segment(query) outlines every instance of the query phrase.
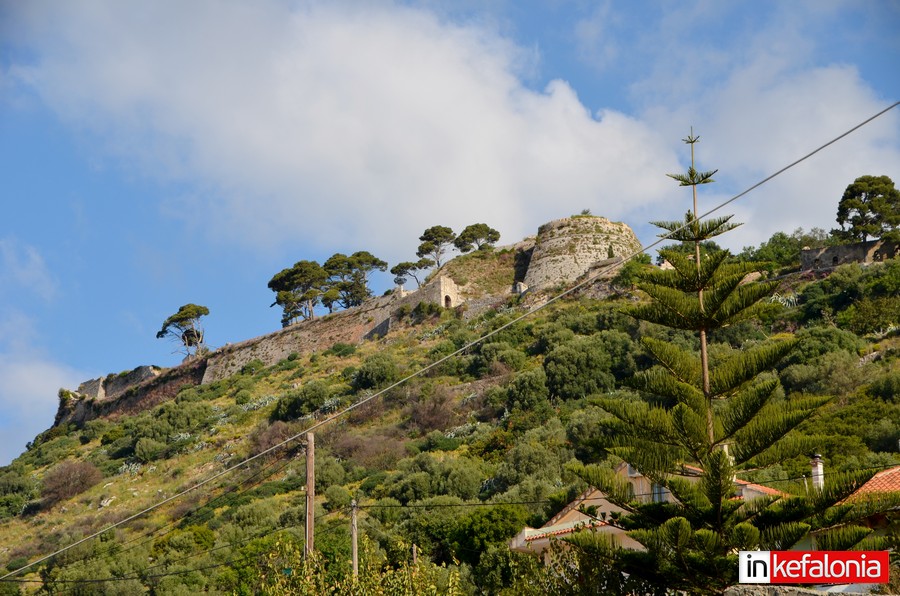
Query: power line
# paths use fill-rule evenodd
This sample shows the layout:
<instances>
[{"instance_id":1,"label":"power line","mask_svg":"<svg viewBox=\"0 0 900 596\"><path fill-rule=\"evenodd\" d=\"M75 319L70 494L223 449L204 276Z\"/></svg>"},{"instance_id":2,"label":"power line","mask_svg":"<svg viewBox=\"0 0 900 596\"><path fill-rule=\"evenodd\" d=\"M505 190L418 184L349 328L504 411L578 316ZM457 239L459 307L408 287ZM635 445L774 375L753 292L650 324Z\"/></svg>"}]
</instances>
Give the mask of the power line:
<instances>
[{"instance_id":1,"label":"power line","mask_svg":"<svg viewBox=\"0 0 900 596\"><path fill-rule=\"evenodd\" d=\"M157 528L140 534L122 542L122 547L143 538L149 539L134 544L120 551L88 554L81 558L67 563L72 564L95 558L102 559L122 555L142 546L154 540L158 540L174 531L179 523L187 520L201 510L227 498L229 494L234 493L238 494L243 493L257 486L263 481L278 473L290 464L293 457L302 452L302 448L289 454L290 458L283 462L277 459L270 463L221 493L196 506L182 515L173 519ZM249 482L277 464L281 464L278 468L261 477L249 484ZM169 527L170 529L156 537L159 532ZM245 485L242 490L238 490L243 485Z\"/></svg>"},{"instance_id":2,"label":"power line","mask_svg":"<svg viewBox=\"0 0 900 596\"><path fill-rule=\"evenodd\" d=\"M201 571L229 565L241 560L250 559L249 556L235 558L225 562L194 568L152 575L147 575L146 571L160 567L173 565L186 560L247 543L259 538L272 531L268 529L263 532L239 541L197 552L147 568L140 574L119 577L75 580L32 580L0 579L0 582L21 583L103 583L118 581L156 579L176 575L181 575L197 571ZM392 508L413 509L482 507L493 507L507 505L540 505L553 504L559 501L536 500L534 501L514 501L463 503L443 503L421 504L416 503L398 504L380 504L356 505L360 509L388 509ZM759 482L745 481L752 484L761 485L804 480L807 476L803 476ZM348 511L350 507L345 507L315 517L316 523L331 515L337 515ZM854 471L868 471L889 469L895 466L882 465L855 469ZM319 532L320 536L339 530L343 527L336 525ZM653 492L633 493L634 498L653 496ZM843 474L847 471L829 471L823 475L830 476ZM277 533L300 526L294 525L275 529ZM609 501L608 497L601 493L597 498Z\"/></svg>"},{"instance_id":3,"label":"power line","mask_svg":"<svg viewBox=\"0 0 900 596\"><path fill-rule=\"evenodd\" d=\"M195 552L189 555L145 568L141 573L107 578L75 579L71 580L61 579L0 579L0 583L27 583L60 584L103 583L122 581L156 579L176 575L182 575L193 572L206 570L233 564L237 561L253 558L249 555L235 558L224 562L188 569L156 574L147 575L146 571L161 567L168 566L217 551L242 545L270 534L273 532L278 533L301 527L296 525L291 525L278 528L268 528L259 533L244 539L205 550ZM349 511L349 506L337 510L328 512L315 518L316 523L331 515L335 515ZM320 531L320 535L326 535L341 526L336 526Z\"/></svg>"},{"instance_id":4,"label":"power line","mask_svg":"<svg viewBox=\"0 0 900 596\"><path fill-rule=\"evenodd\" d=\"M108 531L140 517L168 503L187 495L217 479L222 477L256 459L273 452L311 432L356 409L376 398L422 375L450 359L464 353L471 348L554 303L588 285L637 256L656 246L688 227L691 223L685 223L652 243L625 256L620 262L605 266L593 275L559 294L552 297L542 304L533 307L521 315L476 339L453 352L425 366L385 388L370 395L318 422L301 432L204 480L197 483L180 492L73 543L7 574L0 576L0 580L19 573L89 540L93 539ZM697 217L697 222L716 212L852 133L886 113L900 104L898 101L882 110L748 188Z\"/></svg>"}]
</instances>

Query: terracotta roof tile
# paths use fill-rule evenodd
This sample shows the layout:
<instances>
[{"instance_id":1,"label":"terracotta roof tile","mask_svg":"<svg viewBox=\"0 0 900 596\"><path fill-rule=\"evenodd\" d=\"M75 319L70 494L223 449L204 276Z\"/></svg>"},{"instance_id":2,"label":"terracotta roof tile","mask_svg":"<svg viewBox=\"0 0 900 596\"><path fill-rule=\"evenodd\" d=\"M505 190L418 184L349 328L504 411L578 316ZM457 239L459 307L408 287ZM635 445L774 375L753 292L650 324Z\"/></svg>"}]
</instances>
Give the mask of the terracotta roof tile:
<instances>
[{"instance_id":1,"label":"terracotta roof tile","mask_svg":"<svg viewBox=\"0 0 900 596\"><path fill-rule=\"evenodd\" d=\"M868 481L854 493L853 497L864 494L883 493L896 492L900 491L900 466L888 469L877 473Z\"/></svg>"},{"instance_id":2,"label":"terracotta roof tile","mask_svg":"<svg viewBox=\"0 0 900 596\"><path fill-rule=\"evenodd\" d=\"M578 524L554 530L549 530L529 535L524 538L527 543L538 539L564 535L595 527L599 527L609 525L605 522L600 520L589 520Z\"/></svg>"}]
</instances>

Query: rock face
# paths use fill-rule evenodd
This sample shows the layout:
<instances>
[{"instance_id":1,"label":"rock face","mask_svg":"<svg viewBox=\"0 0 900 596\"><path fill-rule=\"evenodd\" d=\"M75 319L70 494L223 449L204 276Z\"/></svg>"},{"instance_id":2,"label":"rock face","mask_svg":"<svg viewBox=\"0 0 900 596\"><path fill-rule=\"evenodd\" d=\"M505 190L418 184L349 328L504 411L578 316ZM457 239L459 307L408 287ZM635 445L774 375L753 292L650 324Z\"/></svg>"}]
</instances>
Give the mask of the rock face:
<instances>
[{"instance_id":1,"label":"rock face","mask_svg":"<svg viewBox=\"0 0 900 596\"><path fill-rule=\"evenodd\" d=\"M552 221L539 227L535 245L524 281L530 291L548 289L560 284L571 283L589 270L598 261L624 257L640 249L641 245L631 228L625 224L594 216L576 216Z\"/></svg>"}]
</instances>

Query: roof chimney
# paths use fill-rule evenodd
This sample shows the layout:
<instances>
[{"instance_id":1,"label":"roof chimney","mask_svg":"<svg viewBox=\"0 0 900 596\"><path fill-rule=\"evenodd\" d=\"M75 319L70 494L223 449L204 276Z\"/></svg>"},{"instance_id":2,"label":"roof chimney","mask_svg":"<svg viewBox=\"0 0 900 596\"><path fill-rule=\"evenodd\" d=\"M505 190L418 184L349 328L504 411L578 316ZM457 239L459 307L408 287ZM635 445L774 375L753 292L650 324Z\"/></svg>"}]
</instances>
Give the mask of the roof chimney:
<instances>
[{"instance_id":1,"label":"roof chimney","mask_svg":"<svg viewBox=\"0 0 900 596\"><path fill-rule=\"evenodd\" d=\"M815 490L824 490L824 470L822 456L816 452L810 461L812 469L812 483Z\"/></svg>"}]
</instances>

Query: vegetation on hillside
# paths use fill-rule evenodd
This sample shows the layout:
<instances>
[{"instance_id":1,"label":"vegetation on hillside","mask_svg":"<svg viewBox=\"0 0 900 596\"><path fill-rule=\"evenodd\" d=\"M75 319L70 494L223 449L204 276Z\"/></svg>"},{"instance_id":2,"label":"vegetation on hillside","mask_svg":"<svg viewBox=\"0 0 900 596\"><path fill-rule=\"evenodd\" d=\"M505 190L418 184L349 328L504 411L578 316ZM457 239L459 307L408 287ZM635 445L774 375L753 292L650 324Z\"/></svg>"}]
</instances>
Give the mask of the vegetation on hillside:
<instances>
[{"instance_id":1,"label":"vegetation on hillside","mask_svg":"<svg viewBox=\"0 0 900 596\"><path fill-rule=\"evenodd\" d=\"M647 265L633 266L606 300L571 295L506 328L524 309L515 299L468 319L463 312L423 307L407 313L385 338L355 346L340 343L315 354L293 354L271 366L251 361L236 375L211 384L183 388L175 399L138 414L51 428L34 439L25 453L0 471L0 571L3 576L234 466L235 470L184 496L14 576L37 583L0 583L0 594L24 592L93 594L302 593L356 593L577 594L583 585L618 591L652 589L653 572L629 585L603 567L590 549L557 549L557 569L579 569L581 585L535 558L510 551L506 542L525 526L540 527L586 488L584 464L608 470L620 463L623 445L610 440L617 413L643 409L649 385L632 382L655 377L660 357L687 362L700 357L701 342L693 327L628 314L648 298ZM828 483L840 472L873 471L900 464L900 340L897 301L900 294L900 264L896 259L867 266L845 265L823 279L798 274L771 281L775 292L753 316L706 327L711 389L729 387L716 379L748 358L757 363L746 380L765 394L775 408L829 402L794 428L795 440L824 455ZM301 441L286 442L323 417L363 400L491 331L502 329L484 342L368 402L316 431L316 555L303 561L306 469ZM742 472L741 477L799 496L806 495L809 451ZM485 288L512 284L497 272L514 270L516 254L475 249L445 266L471 269L470 284ZM725 435L714 419L714 437L707 446L706 392L697 402L703 465L725 479L731 469L712 446ZM350 565L350 510L353 499L359 505L361 580L354 588ZM710 252L706 299L714 300L722 271L748 268ZM798 344L778 363L765 356L767 337ZM697 261L669 255L685 271L696 271ZM897 540L896 511L883 521ZM655 405L665 405L673 396L658 390ZM686 519L694 534L699 516Z\"/></svg>"}]
</instances>

